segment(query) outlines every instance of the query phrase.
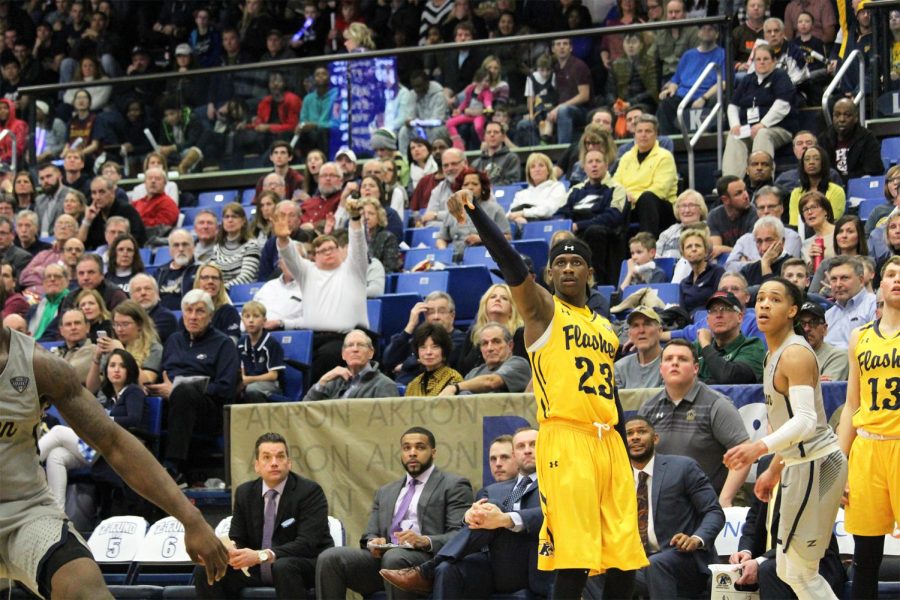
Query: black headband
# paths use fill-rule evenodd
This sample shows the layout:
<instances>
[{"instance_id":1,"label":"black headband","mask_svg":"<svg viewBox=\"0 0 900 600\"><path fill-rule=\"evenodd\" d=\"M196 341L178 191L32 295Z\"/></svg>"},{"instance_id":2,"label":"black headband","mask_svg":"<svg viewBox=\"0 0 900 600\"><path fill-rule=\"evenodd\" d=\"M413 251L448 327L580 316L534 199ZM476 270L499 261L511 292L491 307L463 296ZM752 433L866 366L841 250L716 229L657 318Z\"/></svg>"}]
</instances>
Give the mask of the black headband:
<instances>
[{"instance_id":1,"label":"black headband","mask_svg":"<svg viewBox=\"0 0 900 600\"><path fill-rule=\"evenodd\" d=\"M562 254L575 254L580 256L587 262L589 266L592 264L592 253L590 248L584 241L577 239L566 239L556 243L551 249L548 258L548 264L552 265L556 257Z\"/></svg>"}]
</instances>

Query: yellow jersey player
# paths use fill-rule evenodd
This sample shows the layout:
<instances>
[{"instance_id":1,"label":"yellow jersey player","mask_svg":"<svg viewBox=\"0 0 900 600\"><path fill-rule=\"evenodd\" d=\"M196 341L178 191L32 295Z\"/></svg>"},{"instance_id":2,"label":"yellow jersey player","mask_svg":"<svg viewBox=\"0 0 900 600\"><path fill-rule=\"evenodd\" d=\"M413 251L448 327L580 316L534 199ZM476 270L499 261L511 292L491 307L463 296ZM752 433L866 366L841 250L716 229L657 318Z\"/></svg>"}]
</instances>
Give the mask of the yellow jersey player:
<instances>
[{"instance_id":1,"label":"yellow jersey player","mask_svg":"<svg viewBox=\"0 0 900 600\"><path fill-rule=\"evenodd\" d=\"M884 305L881 318L852 332L849 344L849 374L846 403L841 416L839 435L842 450L849 455L849 472L845 522L846 530L854 536L854 576L852 587L852 598L877 598L878 574L883 555L884 535L894 531L900 521L900 400L900 256L892 256L882 267L880 288Z\"/></svg>"},{"instance_id":2,"label":"yellow jersey player","mask_svg":"<svg viewBox=\"0 0 900 600\"><path fill-rule=\"evenodd\" d=\"M581 598L588 574L605 573L604 598L632 597L635 570L649 565L638 533L637 504L634 480L621 431L622 414L614 385L613 368L618 341L607 320L586 308L588 286L592 276L590 247L581 240L563 240L550 249L548 266L554 292L553 296L533 280L520 256L481 208L474 205L471 192L460 190L448 200L448 211L462 222L467 213L511 289L514 302L525 323L524 335L530 358L540 427L535 454L544 520L539 542L538 568L556 572L552 598Z\"/></svg>"}]
</instances>

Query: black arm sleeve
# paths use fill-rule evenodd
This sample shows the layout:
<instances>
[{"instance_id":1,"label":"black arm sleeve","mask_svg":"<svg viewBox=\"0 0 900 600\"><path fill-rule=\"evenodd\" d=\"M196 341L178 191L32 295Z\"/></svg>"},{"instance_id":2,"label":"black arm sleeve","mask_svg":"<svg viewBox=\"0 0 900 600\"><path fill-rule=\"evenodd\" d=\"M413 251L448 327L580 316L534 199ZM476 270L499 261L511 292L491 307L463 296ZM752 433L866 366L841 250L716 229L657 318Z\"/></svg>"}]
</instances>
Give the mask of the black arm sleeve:
<instances>
[{"instance_id":1,"label":"black arm sleeve","mask_svg":"<svg viewBox=\"0 0 900 600\"><path fill-rule=\"evenodd\" d=\"M625 429L625 420L624 411L619 398L618 389L614 386L614 398L617 415L617 423L614 429L619 433L627 451L627 445Z\"/></svg>"},{"instance_id":2,"label":"black arm sleeve","mask_svg":"<svg viewBox=\"0 0 900 600\"><path fill-rule=\"evenodd\" d=\"M488 250L500 269L507 284L514 287L522 284L529 275L528 268L517 251L512 246L497 226L476 203L474 209L466 209L484 245Z\"/></svg>"}]
</instances>

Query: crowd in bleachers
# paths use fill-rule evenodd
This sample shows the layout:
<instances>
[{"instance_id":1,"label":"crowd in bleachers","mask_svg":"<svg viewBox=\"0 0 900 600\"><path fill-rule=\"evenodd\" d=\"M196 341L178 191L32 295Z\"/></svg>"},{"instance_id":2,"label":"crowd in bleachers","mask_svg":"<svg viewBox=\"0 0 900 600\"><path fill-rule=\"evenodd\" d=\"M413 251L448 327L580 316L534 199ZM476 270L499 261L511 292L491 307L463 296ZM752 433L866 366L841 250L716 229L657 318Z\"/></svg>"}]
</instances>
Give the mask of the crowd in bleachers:
<instances>
[{"instance_id":1,"label":"crowd in bleachers","mask_svg":"<svg viewBox=\"0 0 900 600\"><path fill-rule=\"evenodd\" d=\"M880 140L859 120L859 108L847 97L835 103L827 121L801 119L799 110L820 103L825 80L839 67L839 48L871 51L871 11L855 4L842 23L832 2L748 0L739 12L730 66L715 25L586 37L566 37L566 32L587 27L688 19L729 10L729 3L648 0L537 2L443 0L227 2L0 1L0 126L15 135L0 139L0 275L3 324L31 335L74 366L81 380L125 427L147 420L147 396L164 398L169 430L161 457L177 482L188 483L191 444L222 436L222 406L233 403L525 391L530 379L522 325L509 291L471 222L459 223L446 210L450 195L465 188L521 252L542 286L549 247L566 236L582 238L593 250L591 308L611 319L624 343L615 378L619 388L661 386L659 363L664 345L675 338L693 343L703 383L761 383L765 347L752 310L756 287L781 274L809 292L799 322L819 358L823 379L846 379L849 330L876 317L879 266L900 252L900 152L892 139ZM103 85L108 77L261 62L552 31L562 32L552 42L397 56L401 111L372 134L372 157L361 157L345 146L332 155L336 95L327 68L249 69L201 78ZM708 189L687 189L669 135L680 133L674 111L710 61L735 71L721 177ZM54 491L64 490L67 470L93 465L96 455L69 430L56 426L41 448ZM254 165L272 167L250 189L186 192L169 173ZM900 12L890 12L894 56L889 87L900 81ZM712 74L691 99L693 110L704 110L717 96ZM29 84L85 82L62 93L20 94ZM517 153L518 146L564 144L558 161L548 152ZM143 182L126 191L122 175L139 173Z\"/></svg>"}]
</instances>

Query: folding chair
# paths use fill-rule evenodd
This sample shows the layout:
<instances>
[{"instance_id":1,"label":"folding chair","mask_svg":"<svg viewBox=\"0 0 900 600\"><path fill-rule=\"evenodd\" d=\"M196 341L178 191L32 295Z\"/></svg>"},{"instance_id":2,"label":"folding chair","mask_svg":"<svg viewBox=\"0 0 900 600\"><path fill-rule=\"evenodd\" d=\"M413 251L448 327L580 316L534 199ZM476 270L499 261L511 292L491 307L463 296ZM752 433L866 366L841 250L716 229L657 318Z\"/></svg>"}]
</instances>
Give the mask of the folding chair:
<instances>
[{"instance_id":1,"label":"folding chair","mask_svg":"<svg viewBox=\"0 0 900 600\"><path fill-rule=\"evenodd\" d=\"M209 192L203 192L198 195L198 207L222 206L234 202L239 201L239 190L221 190L223 191Z\"/></svg>"},{"instance_id":2,"label":"folding chair","mask_svg":"<svg viewBox=\"0 0 900 600\"><path fill-rule=\"evenodd\" d=\"M448 284L449 276L446 270L444 271L432 271L417 273L402 273L398 275L397 282L397 293L414 293L423 298L433 291L448 291Z\"/></svg>"},{"instance_id":3,"label":"folding chair","mask_svg":"<svg viewBox=\"0 0 900 600\"><path fill-rule=\"evenodd\" d=\"M106 519L96 526L87 542L94 559L100 567L107 585L122 585L126 582L131 565L143 543L148 526L147 520L139 516L119 516Z\"/></svg>"},{"instance_id":4,"label":"folding chair","mask_svg":"<svg viewBox=\"0 0 900 600\"><path fill-rule=\"evenodd\" d=\"M171 585L187 585L191 583L194 565L186 551L184 541L184 527L175 517L165 517L150 526L135 557L132 569L127 582L128 585L142 584Z\"/></svg>"}]
</instances>

